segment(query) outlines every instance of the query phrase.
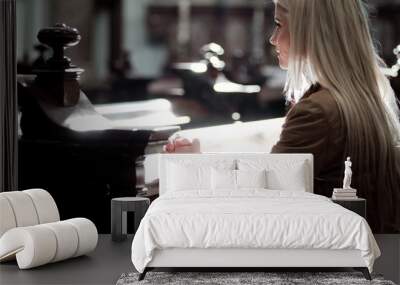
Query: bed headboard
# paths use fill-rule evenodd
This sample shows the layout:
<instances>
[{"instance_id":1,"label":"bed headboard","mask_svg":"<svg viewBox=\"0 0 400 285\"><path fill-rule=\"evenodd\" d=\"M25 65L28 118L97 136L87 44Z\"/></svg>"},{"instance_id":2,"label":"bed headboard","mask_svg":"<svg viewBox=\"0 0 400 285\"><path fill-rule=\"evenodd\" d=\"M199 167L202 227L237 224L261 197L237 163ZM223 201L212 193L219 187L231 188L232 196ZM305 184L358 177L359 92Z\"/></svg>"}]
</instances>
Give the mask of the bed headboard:
<instances>
[{"instance_id":1,"label":"bed headboard","mask_svg":"<svg viewBox=\"0 0 400 285\"><path fill-rule=\"evenodd\" d=\"M259 153L207 153L205 154L161 154L159 162L159 194L161 195L167 192L172 179L179 179L179 175L174 177L169 174L170 169L176 165L184 166L181 169L192 167L194 168L207 166L222 169L256 170L260 168L269 169L273 170L279 176L275 176L274 180L289 181L293 184L298 182L302 184L303 191L313 193L313 154L281 154ZM292 190L290 189L279 189L282 190Z\"/></svg>"}]
</instances>

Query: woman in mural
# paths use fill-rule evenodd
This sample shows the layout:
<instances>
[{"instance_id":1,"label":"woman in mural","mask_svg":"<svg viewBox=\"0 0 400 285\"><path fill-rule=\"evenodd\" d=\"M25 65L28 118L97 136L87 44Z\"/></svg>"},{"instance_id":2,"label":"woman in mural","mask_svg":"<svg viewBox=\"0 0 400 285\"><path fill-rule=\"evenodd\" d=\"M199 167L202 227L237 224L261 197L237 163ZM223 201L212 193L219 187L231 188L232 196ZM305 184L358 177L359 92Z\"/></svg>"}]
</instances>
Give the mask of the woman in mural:
<instances>
[{"instance_id":1,"label":"woman in mural","mask_svg":"<svg viewBox=\"0 0 400 285\"><path fill-rule=\"evenodd\" d=\"M340 187L343 181L343 162L349 155L352 159L353 167L352 185L358 190L358 194L368 200L367 217L369 224L375 233L400 232L400 150L400 131L399 112L394 93L387 79L380 70L382 63L374 47L370 32L367 12L362 0L275 0L275 29L269 41L276 51L280 67L288 71L285 92L287 100L293 103L287 115L279 140L272 149L272 153L312 153L314 157L315 193L331 197L333 187ZM200 150L199 141L193 142L183 138L177 138L165 146L165 152L196 152Z\"/></svg>"}]
</instances>

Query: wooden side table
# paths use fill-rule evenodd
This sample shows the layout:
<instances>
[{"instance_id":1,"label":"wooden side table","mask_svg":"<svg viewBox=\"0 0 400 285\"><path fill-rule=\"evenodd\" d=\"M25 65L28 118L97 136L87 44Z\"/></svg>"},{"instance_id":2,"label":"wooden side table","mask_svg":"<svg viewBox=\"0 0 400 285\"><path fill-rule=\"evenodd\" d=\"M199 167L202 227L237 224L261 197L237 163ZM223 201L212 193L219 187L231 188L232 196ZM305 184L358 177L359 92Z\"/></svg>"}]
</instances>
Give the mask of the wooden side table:
<instances>
[{"instance_id":1,"label":"wooden side table","mask_svg":"<svg viewBox=\"0 0 400 285\"><path fill-rule=\"evenodd\" d=\"M150 200L148 198L138 197L122 197L120 198L113 198L111 201L111 235L113 241L124 241L127 237L127 212L134 212L134 234L139 226L141 220L144 216L150 204Z\"/></svg>"},{"instance_id":2,"label":"wooden side table","mask_svg":"<svg viewBox=\"0 0 400 285\"><path fill-rule=\"evenodd\" d=\"M358 199L332 199L333 202L338 204L345 208L354 212L366 219L366 199L360 198L356 198Z\"/></svg>"}]
</instances>

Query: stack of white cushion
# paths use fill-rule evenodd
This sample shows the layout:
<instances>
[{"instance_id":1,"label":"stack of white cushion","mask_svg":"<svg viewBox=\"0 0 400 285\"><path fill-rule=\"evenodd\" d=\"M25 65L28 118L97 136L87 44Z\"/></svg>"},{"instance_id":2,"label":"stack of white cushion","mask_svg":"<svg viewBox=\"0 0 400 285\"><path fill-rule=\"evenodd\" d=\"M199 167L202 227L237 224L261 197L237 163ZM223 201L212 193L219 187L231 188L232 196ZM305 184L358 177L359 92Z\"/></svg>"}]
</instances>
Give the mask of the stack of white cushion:
<instances>
[{"instance_id":1,"label":"stack of white cushion","mask_svg":"<svg viewBox=\"0 0 400 285\"><path fill-rule=\"evenodd\" d=\"M26 269L86 254L95 249L98 239L98 235L96 227L90 220L83 218L78 218L60 221L59 213L54 200L48 192L42 189L32 189L23 191L4 192L0 193L0 261L16 259L20 269Z\"/></svg>"},{"instance_id":2,"label":"stack of white cushion","mask_svg":"<svg viewBox=\"0 0 400 285\"><path fill-rule=\"evenodd\" d=\"M312 166L312 154L290 154L240 153L210 153L208 154L169 154L163 155L160 164L160 194L167 192L196 192L200 195L209 195L234 194L242 190L280 190L291 191L312 192L313 187L312 180L313 171Z\"/></svg>"}]
</instances>

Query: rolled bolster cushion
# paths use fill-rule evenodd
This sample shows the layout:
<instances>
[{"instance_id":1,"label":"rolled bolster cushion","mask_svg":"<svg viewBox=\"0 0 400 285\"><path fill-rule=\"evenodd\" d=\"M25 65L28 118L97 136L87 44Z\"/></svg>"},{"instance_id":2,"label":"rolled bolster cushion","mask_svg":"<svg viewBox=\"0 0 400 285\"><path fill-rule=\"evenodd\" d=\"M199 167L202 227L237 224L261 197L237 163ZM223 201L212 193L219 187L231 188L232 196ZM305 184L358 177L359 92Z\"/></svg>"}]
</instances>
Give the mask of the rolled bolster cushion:
<instances>
[{"instance_id":1,"label":"rolled bolster cushion","mask_svg":"<svg viewBox=\"0 0 400 285\"><path fill-rule=\"evenodd\" d=\"M21 191L12 191L8 192L4 192L0 195L7 199L11 206L15 219L17 227L23 227L36 225L39 223L37 213L33 202L29 195Z\"/></svg>"},{"instance_id":2,"label":"rolled bolster cushion","mask_svg":"<svg viewBox=\"0 0 400 285\"><path fill-rule=\"evenodd\" d=\"M12 228L17 227L33 226L34 225L59 221L60 219L58 209L54 200L48 192L42 189L31 189L29 190L4 192L0 193L0 237L7 231Z\"/></svg>"},{"instance_id":3,"label":"rolled bolster cushion","mask_svg":"<svg viewBox=\"0 0 400 285\"><path fill-rule=\"evenodd\" d=\"M6 232L11 229L16 227L17 226L15 217L13 211L13 210L9 201L5 196L0 195L0 237Z\"/></svg>"},{"instance_id":4,"label":"rolled bolster cushion","mask_svg":"<svg viewBox=\"0 0 400 285\"><path fill-rule=\"evenodd\" d=\"M57 248L54 256L51 262L55 262L63 260L70 258L74 256L78 248L78 239L79 241L78 233L73 226L69 223L63 222L57 222L45 224L42 226L49 228L54 234L56 238L57 244Z\"/></svg>"},{"instance_id":5,"label":"rolled bolster cushion","mask_svg":"<svg viewBox=\"0 0 400 285\"><path fill-rule=\"evenodd\" d=\"M42 225L37 225L33 226L15 228L8 231L0 238L0 261L12 259L16 255L17 262L20 269L26 269L39 266L51 262L55 255L57 248L57 243L56 238L52 230Z\"/></svg>"},{"instance_id":6,"label":"rolled bolster cushion","mask_svg":"<svg viewBox=\"0 0 400 285\"><path fill-rule=\"evenodd\" d=\"M85 218L75 218L67 220L63 222L69 223L74 226L78 234L78 247L74 255L74 258L78 256L83 255L92 251L96 248L98 240L98 234L96 226L89 220Z\"/></svg>"},{"instance_id":7,"label":"rolled bolster cushion","mask_svg":"<svg viewBox=\"0 0 400 285\"><path fill-rule=\"evenodd\" d=\"M16 256L17 262L20 269L26 269L35 267L49 263L58 261L85 254L95 249L98 239L97 230L94 224L89 220L82 218L77 218L58 222L32 226L15 228L8 231L0 238L0 261L7 260Z\"/></svg>"},{"instance_id":8,"label":"rolled bolster cushion","mask_svg":"<svg viewBox=\"0 0 400 285\"><path fill-rule=\"evenodd\" d=\"M57 206L52 196L46 190L40 189L30 189L28 190L24 190L23 193L28 194L32 200L35 206L36 211L39 221L38 223L41 224L55 222L60 220L60 218Z\"/></svg>"}]
</instances>

